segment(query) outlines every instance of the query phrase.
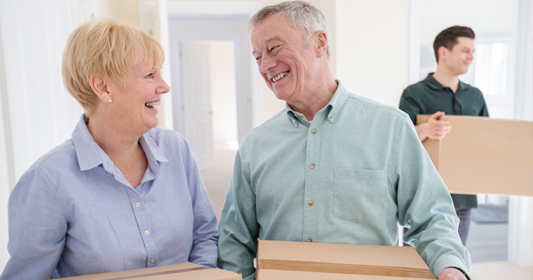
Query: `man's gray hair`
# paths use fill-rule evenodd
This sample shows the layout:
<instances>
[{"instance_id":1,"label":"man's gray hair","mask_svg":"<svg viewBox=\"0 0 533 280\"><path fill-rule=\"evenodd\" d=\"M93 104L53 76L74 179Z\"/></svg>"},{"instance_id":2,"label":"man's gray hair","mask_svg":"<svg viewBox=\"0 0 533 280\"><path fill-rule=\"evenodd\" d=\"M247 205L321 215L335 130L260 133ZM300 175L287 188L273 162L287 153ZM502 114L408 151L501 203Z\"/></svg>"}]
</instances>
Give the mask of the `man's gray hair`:
<instances>
[{"instance_id":1,"label":"man's gray hair","mask_svg":"<svg viewBox=\"0 0 533 280\"><path fill-rule=\"evenodd\" d=\"M267 17L278 13L283 15L290 25L303 31L304 35L304 42L308 42L313 34L320 30L325 31L329 40L329 31L327 28L327 24L323 13L309 3L302 1L286 1L278 4L264 7L252 16L248 23L249 32L252 31L256 24ZM328 42L327 56L329 61L329 44Z\"/></svg>"}]
</instances>

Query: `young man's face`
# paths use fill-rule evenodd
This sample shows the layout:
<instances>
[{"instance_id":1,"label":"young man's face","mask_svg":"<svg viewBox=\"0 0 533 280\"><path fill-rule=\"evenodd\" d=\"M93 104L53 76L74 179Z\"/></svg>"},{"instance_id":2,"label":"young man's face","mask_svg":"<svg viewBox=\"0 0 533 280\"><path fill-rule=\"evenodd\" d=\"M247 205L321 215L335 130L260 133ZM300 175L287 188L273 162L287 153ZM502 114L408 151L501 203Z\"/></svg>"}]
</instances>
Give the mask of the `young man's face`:
<instances>
[{"instance_id":1,"label":"young man's face","mask_svg":"<svg viewBox=\"0 0 533 280\"><path fill-rule=\"evenodd\" d=\"M457 40L458 43L453 47L451 51L445 48L444 47L444 52L443 63L446 68L455 75L459 76L466 73L470 64L474 58L473 54L475 50L474 45L474 40L470 38L466 37L458 37Z\"/></svg>"}]
</instances>

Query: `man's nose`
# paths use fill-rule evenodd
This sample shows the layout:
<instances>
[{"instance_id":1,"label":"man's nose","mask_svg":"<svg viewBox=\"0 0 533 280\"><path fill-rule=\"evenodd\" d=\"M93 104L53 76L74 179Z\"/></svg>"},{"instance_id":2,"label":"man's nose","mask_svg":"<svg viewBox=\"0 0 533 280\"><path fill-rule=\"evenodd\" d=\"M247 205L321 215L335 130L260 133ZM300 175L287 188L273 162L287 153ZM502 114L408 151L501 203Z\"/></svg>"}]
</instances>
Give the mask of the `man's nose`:
<instances>
[{"instance_id":1,"label":"man's nose","mask_svg":"<svg viewBox=\"0 0 533 280\"><path fill-rule=\"evenodd\" d=\"M275 61L273 57L269 55L265 55L261 57L260 71L266 74L271 68L275 66Z\"/></svg>"}]
</instances>

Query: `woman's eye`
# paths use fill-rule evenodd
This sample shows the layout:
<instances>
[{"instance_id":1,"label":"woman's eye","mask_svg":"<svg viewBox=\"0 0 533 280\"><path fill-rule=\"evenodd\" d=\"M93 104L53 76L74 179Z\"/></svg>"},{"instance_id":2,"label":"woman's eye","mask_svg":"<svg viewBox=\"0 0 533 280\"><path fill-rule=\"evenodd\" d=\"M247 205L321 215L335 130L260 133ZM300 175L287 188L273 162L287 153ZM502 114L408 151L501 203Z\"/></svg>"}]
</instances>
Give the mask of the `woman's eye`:
<instances>
[{"instance_id":1,"label":"woman's eye","mask_svg":"<svg viewBox=\"0 0 533 280\"><path fill-rule=\"evenodd\" d=\"M150 73L150 74L145 77L147 78L154 78L154 73Z\"/></svg>"}]
</instances>

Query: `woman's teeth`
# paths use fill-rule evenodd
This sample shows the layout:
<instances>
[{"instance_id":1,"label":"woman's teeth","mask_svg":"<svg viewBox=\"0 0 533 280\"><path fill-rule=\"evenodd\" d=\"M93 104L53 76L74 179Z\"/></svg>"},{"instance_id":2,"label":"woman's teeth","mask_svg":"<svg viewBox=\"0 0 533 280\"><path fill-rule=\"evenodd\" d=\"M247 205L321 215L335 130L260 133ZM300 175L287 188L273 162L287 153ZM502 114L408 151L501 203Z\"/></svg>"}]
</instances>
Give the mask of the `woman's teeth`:
<instances>
[{"instance_id":1,"label":"woman's teeth","mask_svg":"<svg viewBox=\"0 0 533 280\"><path fill-rule=\"evenodd\" d=\"M275 83L281 79L282 78L286 76L290 71L286 71L288 72L281 73L279 74L275 77L271 79L273 83Z\"/></svg>"},{"instance_id":2,"label":"woman's teeth","mask_svg":"<svg viewBox=\"0 0 533 280\"><path fill-rule=\"evenodd\" d=\"M160 105L160 101L156 101L152 102L146 102L145 105L147 107L153 107L159 105Z\"/></svg>"}]
</instances>

